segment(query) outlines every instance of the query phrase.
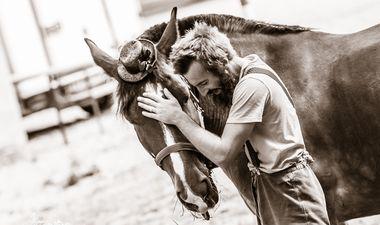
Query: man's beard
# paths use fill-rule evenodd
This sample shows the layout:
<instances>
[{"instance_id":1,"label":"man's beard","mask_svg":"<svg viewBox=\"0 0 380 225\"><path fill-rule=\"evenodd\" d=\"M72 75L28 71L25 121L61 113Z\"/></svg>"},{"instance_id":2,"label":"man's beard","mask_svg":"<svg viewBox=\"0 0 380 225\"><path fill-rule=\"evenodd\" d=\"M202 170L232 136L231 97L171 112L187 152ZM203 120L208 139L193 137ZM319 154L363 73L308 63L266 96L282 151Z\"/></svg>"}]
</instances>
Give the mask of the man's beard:
<instances>
[{"instance_id":1,"label":"man's beard","mask_svg":"<svg viewBox=\"0 0 380 225\"><path fill-rule=\"evenodd\" d=\"M211 90L210 93L209 93L213 100L216 104L221 104L227 106L231 106L232 102L233 93L239 78L238 74L235 74L229 71L228 72L222 72L224 73L217 75L220 76L220 83L221 87L220 90ZM220 93L215 93L215 92L219 92Z\"/></svg>"}]
</instances>

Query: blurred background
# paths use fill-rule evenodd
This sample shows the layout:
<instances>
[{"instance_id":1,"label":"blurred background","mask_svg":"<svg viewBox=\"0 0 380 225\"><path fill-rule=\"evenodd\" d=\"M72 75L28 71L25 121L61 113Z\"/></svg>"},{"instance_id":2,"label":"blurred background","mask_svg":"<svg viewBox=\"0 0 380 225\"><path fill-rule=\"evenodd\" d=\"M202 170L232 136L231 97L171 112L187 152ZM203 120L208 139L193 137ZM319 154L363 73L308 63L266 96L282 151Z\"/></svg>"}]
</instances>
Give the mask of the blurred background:
<instances>
[{"instance_id":1,"label":"blurred background","mask_svg":"<svg viewBox=\"0 0 380 225\"><path fill-rule=\"evenodd\" d=\"M218 169L213 173L221 194L221 202L213 214L210 222L195 218L178 204L169 177L157 167L139 143L132 126L116 115L112 97L116 85L93 62L83 38L88 37L113 56L117 56L117 48L126 41L132 40L152 25L168 21L171 8L178 5L178 18L196 14L209 13L229 14L251 19L275 23L312 27L319 31L335 33L352 33L380 23L380 2L376 0L308 0L185 0L179 1L169 0L0 0L0 220L0 224L8 225L19 224L237 224L254 224L255 219L248 211L230 182ZM369 218L354 220L350 224L380 224L380 217L374 216Z\"/></svg>"}]
</instances>

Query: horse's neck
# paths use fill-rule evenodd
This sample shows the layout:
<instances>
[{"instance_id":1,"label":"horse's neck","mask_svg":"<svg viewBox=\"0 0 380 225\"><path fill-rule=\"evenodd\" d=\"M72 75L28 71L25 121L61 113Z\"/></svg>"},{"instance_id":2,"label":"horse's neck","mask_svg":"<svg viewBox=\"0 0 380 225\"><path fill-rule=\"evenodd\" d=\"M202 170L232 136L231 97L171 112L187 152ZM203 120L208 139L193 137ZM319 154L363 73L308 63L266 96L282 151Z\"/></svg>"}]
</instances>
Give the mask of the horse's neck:
<instances>
[{"instance_id":1,"label":"horse's neck","mask_svg":"<svg viewBox=\"0 0 380 225\"><path fill-rule=\"evenodd\" d=\"M241 34L231 35L230 38L232 44L240 56L246 56L250 54L257 54L266 62L275 66L280 66L280 64L289 64L298 59L303 58L306 56L313 55L317 52L326 50L332 47L326 41L326 37L331 36L330 34L308 31L304 32L280 35L261 34L257 33L247 34Z\"/></svg>"},{"instance_id":2,"label":"horse's neck","mask_svg":"<svg viewBox=\"0 0 380 225\"><path fill-rule=\"evenodd\" d=\"M329 71L329 66L335 59L346 45L344 40L348 35L335 35L317 32L306 31L298 33L280 35L250 34L229 34L228 36L234 48L240 56L244 57L250 54L257 54L261 58L278 73L278 74L296 101L306 90L306 85L300 85L307 83L316 77L322 79L330 76ZM217 134L221 134L228 115L229 105L223 104L219 104L208 99L201 98L201 103L205 110L205 122L207 129Z\"/></svg>"},{"instance_id":3,"label":"horse's neck","mask_svg":"<svg viewBox=\"0 0 380 225\"><path fill-rule=\"evenodd\" d=\"M337 57L337 53L342 51L342 47L338 43L342 44L342 39L343 35L335 35L317 32L305 31L305 32L289 34L279 35L249 34L237 36L231 36L230 39L236 50L242 57L251 54L256 54L275 70L284 82L288 89L292 92L302 91L295 85L302 83L315 76L322 77L329 76L328 71L329 62L333 62L335 57Z\"/></svg>"}]
</instances>

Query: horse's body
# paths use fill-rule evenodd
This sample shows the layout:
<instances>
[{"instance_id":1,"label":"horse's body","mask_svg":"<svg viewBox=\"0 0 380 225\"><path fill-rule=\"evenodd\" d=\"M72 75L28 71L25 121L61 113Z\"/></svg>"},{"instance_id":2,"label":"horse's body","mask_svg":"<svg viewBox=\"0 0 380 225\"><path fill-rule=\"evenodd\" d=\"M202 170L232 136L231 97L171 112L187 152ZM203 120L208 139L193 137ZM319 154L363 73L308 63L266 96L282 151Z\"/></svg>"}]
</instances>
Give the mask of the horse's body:
<instances>
[{"instance_id":1,"label":"horse's body","mask_svg":"<svg viewBox=\"0 0 380 225\"><path fill-rule=\"evenodd\" d=\"M146 89L147 84L154 85L156 93L161 93L154 84L158 83L167 87L176 97L181 96L181 82L176 81L167 64L168 53L178 34L183 35L185 31L192 28L195 21L202 21L217 27L229 37L232 44L241 57L253 53L257 54L278 73L293 97L300 120L307 149L316 160L312 167L319 178L325 192L329 215L333 224L353 218L367 216L380 213L380 171L376 163L380 158L380 26L376 26L358 33L346 35L336 35L310 31L309 29L296 26L283 26L250 21L230 16L216 15L204 15L189 17L178 21L177 26L174 10L169 25L159 24L147 30L135 41L128 42L121 51L119 60L113 59L99 49L88 40L95 62L109 74L119 81L119 101L123 115L135 125L135 129L143 145L151 154L156 155L164 147L170 145L174 141L168 141L164 131L169 129L175 142L187 140L173 127L166 127L152 120L144 118L136 104L136 96ZM205 165L200 162L196 154L191 152L180 152L183 166L175 167L173 157L167 157L163 162L162 167L172 179L180 200L186 203L186 192L202 198L206 202L208 207L213 207L218 199ZM243 150L239 155L222 168L237 188L250 209L255 212L251 187L251 178L247 166L247 159ZM228 115L230 104L210 97L200 98L200 104L205 109L204 122L208 130L220 135ZM147 39L157 44L160 54L154 55L142 39ZM145 74L146 62L149 62L147 54L158 60L154 68ZM198 200L191 205L183 204L191 210L199 211L200 205ZM178 175L179 170L186 174Z\"/></svg>"},{"instance_id":2,"label":"horse's body","mask_svg":"<svg viewBox=\"0 0 380 225\"><path fill-rule=\"evenodd\" d=\"M274 37L256 37L252 34L251 41L243 43L237 38L231 37L232 43L239 51L241 55L245 55L256 52L279 74L293 96L302 127L306 145L308 150L315 159L313 168L320 180L326 194L329 212L341 221L353 218L380 213L380 173L377 163L380 159L380 27L379 25L358 33L346 35L334 35L309 31L296 34L285 35Z\"/></svg>"},{"instance_id":3,"label":"horse's body","mask_svg":"<svg viewBox=\"0 0 380 225\"><path fill-rule=\"evenodd\" d=\"M307 149L315 159L313 167L323 187L332 223L380 213L380 171L376 163L380 158L380 25L368 29L357 33L345 35L337 35L311 31L310 29L295 26L291 27L258 23L229 16L201 15L178 20L178 26L180 34L193 27L194 21L203 21L211 25L216 26L230 38L232 44L240 56L256 53L278 73L293 97L300 120ZM222 168L236 186L250 209L254 211L247 160L243 152L229 165ZM201 105L205 110L205 124L207 129L220 135L225 123L230 105L207 98L201 98ZM160 24L146 31L142 36L155 41L162 35L164 24Z\"/></svg>"}]
</instances>

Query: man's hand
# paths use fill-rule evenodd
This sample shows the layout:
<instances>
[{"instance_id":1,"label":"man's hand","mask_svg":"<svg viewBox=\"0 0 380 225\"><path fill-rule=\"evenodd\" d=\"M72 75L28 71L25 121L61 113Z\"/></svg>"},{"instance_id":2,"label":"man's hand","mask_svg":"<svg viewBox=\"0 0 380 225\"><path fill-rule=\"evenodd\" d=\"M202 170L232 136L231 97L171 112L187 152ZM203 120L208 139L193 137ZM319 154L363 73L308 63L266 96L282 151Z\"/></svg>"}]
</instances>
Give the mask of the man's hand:
<instances>
[{"instance_id":1,"label":"man's hand","mask_svg":"<svg viewBox=\"0 0 380 225\"><path fill-rule=\"evenodd\" d=\"M148 92L143 93L144 98L140 96L137 98L138 102L138 106L145 110L141 113L147 117L163 122L163 123L176 125L186 114L182 110L181 106L175 97L165 88L164 91L164 95L168 98L166 99L156 94L152 93L146 93Z\"/></svg>"}]
</instances>

